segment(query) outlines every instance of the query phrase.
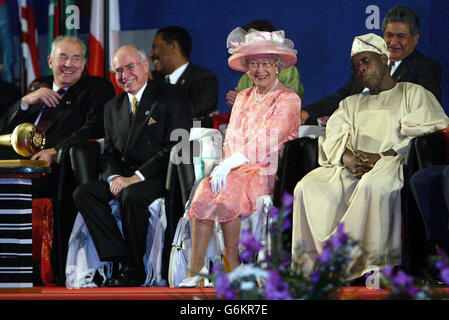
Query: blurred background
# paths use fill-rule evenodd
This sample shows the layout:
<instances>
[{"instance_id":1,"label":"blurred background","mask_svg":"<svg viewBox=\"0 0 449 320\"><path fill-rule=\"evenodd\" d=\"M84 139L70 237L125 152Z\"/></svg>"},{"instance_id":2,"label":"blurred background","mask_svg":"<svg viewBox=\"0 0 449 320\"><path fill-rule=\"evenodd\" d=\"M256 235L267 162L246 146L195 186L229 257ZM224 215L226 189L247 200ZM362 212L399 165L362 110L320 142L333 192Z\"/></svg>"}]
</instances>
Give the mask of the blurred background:
<instances>
[{"instance_id":1,"label":"blurred background","mask_svg":"<svg viewBox=\"0 0 449 320\"><path fill-rule=\"evenodd\" d=\"M293 41L298 52L298 66L305 91L303 104L308 104L328 95L346 83L350 76L350 50L354 36L370 32L382 35L381 22L387 11L394 6L403 5L414 9L420 18L421 34L417 50L441 63L443 78L442 86L443 94L442 104L447 113L449 106L449 20L447 16L449 11L449 0L321 0L309 1L287 0L230 0L226 1L206 0L91 0L37 0L0 0L0 44L4 68L1 75L4 81L13 82L23 90L33 76L25 66L26 60L34 61L35 76L48 74L47 61L49 42L58 34L76 34L90 44L91 60L96 62L88 69L96 68L95 72L108 76L108 52L120 45L135 44L150 52L153 37L158 28L170 25L178 25L187 29L192 36L193 48L190 60L195 64L210 69L217 75L219 82L219 98L218 109L220 113L229 112L225 99L226 92L236 86L241 73L232 70L227 66L228 53L226 47L226 38L230 31L255 19L266 19L271 21L277 29L284 30L287 37ZM32 42L35 34L37 46L33 50L33 44L21 45L22 42Z\"/></svg>"}]
</instances>

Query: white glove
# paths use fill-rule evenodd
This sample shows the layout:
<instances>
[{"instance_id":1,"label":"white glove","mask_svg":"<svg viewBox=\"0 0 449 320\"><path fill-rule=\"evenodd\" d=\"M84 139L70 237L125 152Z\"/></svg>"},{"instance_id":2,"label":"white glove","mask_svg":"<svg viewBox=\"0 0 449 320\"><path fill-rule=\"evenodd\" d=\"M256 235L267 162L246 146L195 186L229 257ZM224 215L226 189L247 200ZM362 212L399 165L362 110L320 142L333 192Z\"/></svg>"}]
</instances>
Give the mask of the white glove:
<instances>
[{"instance_id":1,"label":"white glove","mask_svg":"<svg viewBox=\"0 0 449 320\"><path fill-rule=\"evenodd\" d=\"M214 168L210 176L211 176L210 185L211 183L211 190L213 193L217 193L226 188L226 178L229 173L232 169L240 166L250 161L240 152L236 152L229 157L225 159L218 165Z\"/></svg>"}]
</instances>

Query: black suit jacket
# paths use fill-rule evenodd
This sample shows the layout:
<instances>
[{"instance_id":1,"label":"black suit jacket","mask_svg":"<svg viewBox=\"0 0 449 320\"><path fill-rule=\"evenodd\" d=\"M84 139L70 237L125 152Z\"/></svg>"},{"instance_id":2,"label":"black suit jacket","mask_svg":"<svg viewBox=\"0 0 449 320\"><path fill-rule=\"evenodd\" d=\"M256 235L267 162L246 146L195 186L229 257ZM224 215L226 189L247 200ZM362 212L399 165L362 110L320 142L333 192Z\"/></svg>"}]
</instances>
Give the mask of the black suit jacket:
<instances>
[{"instance_id":1,"label":"black suit jacket","mask_svg":"<svg viewBox=\"0 0 449 320\"><path fill-rule=\"evenodd\" d=\"M70 145L76 142L91 139L95 139L104 137L103 117L104 107L106 102L116 95L111 82L104 78L87 76L83 76L79 81L69 88L64 95L52 116L45 130L46 138L45 148L52 148L59 149L64 146ZM2 134L11 133L17 125L26 122L34 123L44 104L38 103L32 105L25 111L21 110L19 100L9 108L0 121L0 130ZM53 84L53 75L36 80L45 83L51 88ZM17 155L13 154L16 159L20 157Z\"/></svg>"},{"instance_id":2,"label":"black suit jacket","mask_svg":"<svg viewBox=\"0 0 449 320\"><path fill-rule=\"evenodd\" d=\"M210 70L189 63L187 67L176 83L176 85L184 90L188 97L190 102L190 107L191 117L194 119L200 119L205 117L212 112L217 110L218 92L218 81L216 75ZM155 80L164 81L165 75L153 70L153 76Z\"/></svg>"},{"instance_id":3,"label":"black suit jacket","mask_svg":"<svg viewBox=\"0 0 449 320\"><path fill-rule=\"evenodd\" d=\"M105 131L105 151L102 157L102 175L103 179L116 174L130 177L136 170L140 171L145 178L155 183L159 183L163 186L165 182L170 151L172 147L178 141L170 141L170 135L176 129L183 129L189 132L191 120L188 104L186 97L179 94L177 89L171 85L150 80L145 88L134 118L130 114L129 107L130 103L126 92L120 94L106 104L104 117Z\"/></svg>"},{"instance_id":4,"label":"black suit jacket","mask_svg":"<svg viewBox=\"0 0 449 320\"><path fill-rule=\"evenodd\" d=\"M416 49L409 56L404 59L396 70L392 77L399 82L410 82L418 84L422 86L434 94L437 99L441 102L441 68L440 64L430 58L425 56ZM341 88L331 95L318 101L303 107L309 114L306 124L317 125L316 119L323 116L330 116L338 107L341 100L351 95L360 93L364 89L355 79L353 74L349 81Z\"/></svg>"}]
</instances>

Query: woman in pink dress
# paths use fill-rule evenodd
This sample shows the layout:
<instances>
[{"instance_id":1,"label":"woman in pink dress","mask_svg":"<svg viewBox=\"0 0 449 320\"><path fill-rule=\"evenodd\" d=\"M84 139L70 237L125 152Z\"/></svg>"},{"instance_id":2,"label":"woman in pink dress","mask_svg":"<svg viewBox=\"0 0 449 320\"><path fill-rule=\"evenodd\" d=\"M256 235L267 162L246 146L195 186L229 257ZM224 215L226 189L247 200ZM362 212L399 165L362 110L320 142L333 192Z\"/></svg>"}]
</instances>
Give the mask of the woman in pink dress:
<instances>
[{"instance_id":1,"label":"woman in pink dress","mask_svg":"<svg viewBox=\"0 0 449 320\"><path fill-rule=\"evenodd\" d=\"M231 55L227 62L233 70L247 72L255 86L242 91L237 95L232 111L223 147L223 160L214 169L209 177L202 180L195 193L189 212L192 229L192 246L190 264L186 279L181 282L180 287L197 287L202 279L198 273L208 272L204 265L208 242L213 230L214 221L220 221L224 237L225 250L231 269L238 267L238 242L240 234L241 217L248 216L255 212L257 197L273 193L279 150L284 142L298 137L301 103L299 96L277 80L277 73L296 64L297 60L293 42L285 37L283 31L263 32L251 29L247 32L240 28L236 28L229 35L227 40L228 50Z\"/></svg>"}]
</instances>

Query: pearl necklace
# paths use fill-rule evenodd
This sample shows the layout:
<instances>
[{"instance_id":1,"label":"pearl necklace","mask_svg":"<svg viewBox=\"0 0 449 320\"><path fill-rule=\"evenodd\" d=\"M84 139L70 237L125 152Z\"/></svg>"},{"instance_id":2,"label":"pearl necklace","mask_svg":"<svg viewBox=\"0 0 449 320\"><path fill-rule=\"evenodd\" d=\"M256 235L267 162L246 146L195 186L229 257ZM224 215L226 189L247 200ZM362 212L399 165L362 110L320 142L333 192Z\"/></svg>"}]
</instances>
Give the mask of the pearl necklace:
<instances>
[{"instance_id":1,"label":"pearl necklace","mask_svg":"<svg viewBox=\"0 0 449 320\"><path fill-rule=\"evenodd\" d=\"M254 102L255 104L259 104L263 102L273 90L277 85L278 84L278 80L276 77L276 80L274 84L264 95L260 97L258 93L258 89L257 87L255 88L253 98L254 96Z\"/></svg>"}]
</instances>

